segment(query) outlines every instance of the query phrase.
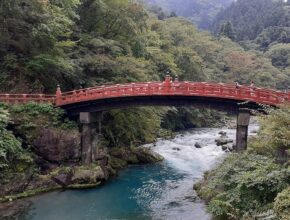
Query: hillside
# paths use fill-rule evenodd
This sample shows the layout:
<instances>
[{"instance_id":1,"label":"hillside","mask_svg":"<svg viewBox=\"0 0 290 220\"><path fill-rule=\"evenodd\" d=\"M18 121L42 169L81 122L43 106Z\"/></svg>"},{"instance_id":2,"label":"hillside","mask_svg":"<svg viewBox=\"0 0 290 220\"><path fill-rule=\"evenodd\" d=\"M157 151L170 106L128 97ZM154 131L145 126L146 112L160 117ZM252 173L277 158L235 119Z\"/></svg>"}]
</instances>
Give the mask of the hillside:
<instances>
[{"instance_id":1,"label":"hillside","mask_svg":"<svg viewBox=\"0 0 290 220\"><path fill-rule=\"evenodd\" d=\"M209 29L214 18L220 11L229 5L234 0L145 0L143 1L152 5L157 5L162 7L165 11L174 12L179 16L185 17L195 23L199 28L204 29Z\"/></svg>"},{"instance_id":2,"label":"hillside","mask_svg":"<svg viewBox=\"0 0 290 220\"><path fill-rule=\"evenodd\" d=\"M276 1L268 0L238 0L217 15L213 24L213 31L217 37L228 37L237 42L247 50L257 51L266 58L271 60L272 65L279 69L289 78L290 74L290 49L289 45L290 41L290 31L289 27L290 23L290 9L289 4L281 0ZM283 85L287 88L287 83Z\"/></svg>"}]
</instances>

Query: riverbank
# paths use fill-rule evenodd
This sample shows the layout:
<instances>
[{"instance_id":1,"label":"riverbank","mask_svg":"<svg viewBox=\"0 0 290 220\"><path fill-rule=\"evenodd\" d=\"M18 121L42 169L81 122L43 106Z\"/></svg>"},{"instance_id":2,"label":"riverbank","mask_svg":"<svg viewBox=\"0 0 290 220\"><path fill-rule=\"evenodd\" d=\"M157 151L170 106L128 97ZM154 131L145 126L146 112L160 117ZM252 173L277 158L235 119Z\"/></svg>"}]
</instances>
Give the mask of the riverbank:
<instances>
[{"instance_id":1,"label":"riverbank","mask_svg":"<svg viewBox=\"0 0 290 220\"><path fill-rule=\"evenodd\" d=\"M21 200L26 203L25 212L30 220L69 219L73 220L84 219L94 219L97 215L99 219L176 219L176 215L185 220L198 219L209 220L210 216L206 211L204 203L198 197L192 188L192 184L202 178L202 173L214 167L226 154L220 146L216 146L215 139L219 138L221 129L213 128L204 128L202 129L195 129L181 132L171 139L159 139L154 143L144 146L151 149L164 157L164 161L160 163L140 165L131 165L127 168L120 171L118 175L95 188L83 190L69 190L52 192ZM223 129L230 138L234 138L235 129ZM121 149L112 154L125 156ZM201 149L195 146L196 141L200 143Z\"/></svg>"},{"instance_id":2,"label":"riverbank","mask_svg":"<svg viewBox=\"0 0 290 220\"><path fill-rule=\"evenodd\" d=\"M217 168L205 173L203 180L195 184L194 187L198 194L208 205L208 211L214 215L218 219L228 220L233 219L240 220L255 219L290 220L289 210L289 194L284 196L279 199L279 195L290 186L290 172L289 167L281 165L275 163L275 158L251 152L246 152L242 154L233 154L226 158ZM279 203L285 204L277 208ZM282 219L277 216L284 216Z\"/></svg>"},{"instance_id":3,"label":"riverbank","mask_svg":"<svg viewBox=\"0 0 290 220\"><path fill-rule=\"evenodd\" d=\"M55 108L51 105L43 104L30 103L25 105L12 106L0 105L0 135L1 139L0 144L0 202L12 201L16 199L27 197L54 190L65 189L75 189L96 187L109 179L109 177L116 175L119 170L131 164L136 164L153 163L162 160L160 156L148 149L132 147L107 147L104 138L94 146L93 160L93 164L89 166L82 166L80 161L81 155L81 136L78 125L73 121L68 120L61 109ZM163 130L160 135L166 136L169 133Z\"/></svg>"},{"instance_id":4,"label":"riverbank","mask_svg":"<svg viewBox=\"0 0 290 220\"><path fill-rule=\"evenodd\" d=\"M270 110L267 115L259 117L260 129L256 136L250 139L247 152L237 154L235 153L226 158L219 166L212 170L205 173L203 179L194 185L194 188L198 194L207 204L208 210L216 219L227 220L249 220L253 219L264 220L290 220L290 154L289 147L290 135L289 131L290 121L290 113L289 106L281 106L280 109Z\"/></svg>"},{"instance_id":5,"label":"riverbank","mask_svg":"<svg viewBox=\"0 0 290 220\"><path fill-rule=\"evenodd\" d=\"M63 189L83 189L96 187L106 181L112 176L117 175L118 171L125 168L129 165L156 163L163 160L162 156L154 152L148 148L136 147L129 147L127 148L115 148L108 150L107 154L98 155L93 164L89 166L72 165L70 166L62 166L52 169L48 174L44 175L39 174L32 176L20 193L14 193L0 197L0 202L5 202L36 195L40 193ZM8 182L6 188L4 184L1 187L2 192L12 190L19 186L19 179L15 179L15 181Z\"/></svg>"}]
</instances>

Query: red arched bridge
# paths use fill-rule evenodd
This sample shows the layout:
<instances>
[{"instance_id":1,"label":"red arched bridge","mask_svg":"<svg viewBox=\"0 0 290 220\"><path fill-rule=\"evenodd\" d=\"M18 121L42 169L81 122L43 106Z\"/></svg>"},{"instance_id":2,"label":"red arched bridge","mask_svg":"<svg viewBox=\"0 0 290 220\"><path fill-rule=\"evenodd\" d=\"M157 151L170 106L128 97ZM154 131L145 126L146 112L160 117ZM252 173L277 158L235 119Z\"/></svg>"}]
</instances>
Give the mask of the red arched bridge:
<instances>
[{"instance_id":1,"label":"red arched bridge","mask_svg":"<svg viewBox=\"0 0 290 220\"><path fill-rule=\"evenodd\" d=\"M108 109L140 105L142 106L147 105L184 105L207 106L215 108L221 108L232 111L238 111L236 151L240 151L246 149L247 143L247 132L250 115L249 109L259 109L264 105L277 106L290 101L290 92L285 92L269 89L246 86L238 86L230 84L199 82L180 82L176 81L172 82L170 77L167 76L164 82L133 83L108 85L94 87L71 91L62 93L59 86L55 95L35 94L0 94L0 102L12 104L21 104L30 102L45 103L51 103L66 110L70 116L79 115L79 121L83 124L82 139L82 157L83 163L87 164L91 162L93 157L93 134L96 130L95 125L98 120L97 112Z\"/></svg>"},{"instance_id":2,"label":"red arched bridge","mask_svg":"<svg viewBox=\"0 0 290 220\"><path fill-rule=\"evenodd\" d=\"M269 89L246 86L236 86L232 84L197 82L171 82L168 78L163 82L130 83L124 84L105 85L66 92L62 93L59 87L58 88L55 95L37 94L0 94L0 102L3 102L11 104L22 104L30 102L45 103L51 103L59 107L68 108L90 102L99 101L109 102L117 99L122 102L128 98L132 100L132 98L147 97L152 99L162 97L181 99L186 97L191 98L229 103L230 102L241 103L245 102L265 105L276 106L286 102L290 102L290 92L285 92Z\"/></svg>"}]
</instances>

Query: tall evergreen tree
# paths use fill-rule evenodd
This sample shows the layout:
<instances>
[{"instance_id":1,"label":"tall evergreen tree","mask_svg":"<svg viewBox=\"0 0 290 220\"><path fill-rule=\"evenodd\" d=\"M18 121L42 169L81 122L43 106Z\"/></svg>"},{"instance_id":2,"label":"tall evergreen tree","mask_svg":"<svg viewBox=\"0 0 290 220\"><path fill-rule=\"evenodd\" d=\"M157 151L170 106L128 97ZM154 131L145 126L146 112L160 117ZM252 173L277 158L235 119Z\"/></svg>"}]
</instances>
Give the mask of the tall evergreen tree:
<instances>
[{"instance_id":1,"label":"tall evergreen tree","mask_svg":"<svg viewBox=\"0 0 290 220\"><path fill-rule=\"evenodd\" d=\"M225 22L224 24L222 24L220 29L219 36L224 36L229 38L234 41L235 39L235 33L231 22L229 21Z\"/></svg>"}]
</instances>

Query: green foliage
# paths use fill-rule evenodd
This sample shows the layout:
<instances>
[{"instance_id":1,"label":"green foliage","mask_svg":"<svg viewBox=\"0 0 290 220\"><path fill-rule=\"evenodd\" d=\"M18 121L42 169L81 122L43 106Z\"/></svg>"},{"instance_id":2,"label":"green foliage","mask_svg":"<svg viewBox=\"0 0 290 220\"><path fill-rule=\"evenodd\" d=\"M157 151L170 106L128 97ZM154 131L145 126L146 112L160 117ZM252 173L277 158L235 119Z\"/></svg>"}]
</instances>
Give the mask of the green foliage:
<instances>
[{"instance_id":1,"label":"green foliage","mask_svg":"<svg viewBox=\"0 0 290 220\"><path fill-rule=\"evenodd\" d=\"M136 146L142 143L151 142L155 141L156 134L159 128L160 120L159 113L151 108L134 109L118 110L114 110L109 113L105 114L103 120L104 127L103 128L103 135L107 140L109 146L113 147Z\"/></svg>"},{"instance_id":2,"label":"green foliage","mask_svg":"<svg viewBox=\"0 0 290 220\"><path fill-rule=\"evenodd\" d=\"M278 149L290 149L290 129L289 131L290 123L290 109L288 105L284 105L286 106L282 106L278 109L273 110L269 110L269 115L260 116L260 129L257 136L251 143L251 147L256 151L262 153L266 153L270 154L275 155Z\"/></svg>"},{"instance_id":3,"label":"green foliage","mask_svg":"<svg viewBox=\"0 0 290 220\"><path fill-rule=\"evenodd\" d=\"M285 220L289 219L290 213L290 187L288 187L280 193L278 195L275 200L274 206L274 210L279 218L279 219L284 220Z\"/></svg>"},{"instance_id":4,"label":"green foliage","mask_svg":"<svg viewBox=\"0 0 290 220\"><path fill-rule=\"evenodd\" d=\"M75 74L72 64L68 59L64 52L68 52L73 45L72 37L74 21L77 17L75 11L79 2L75 0L43 1L33 0L19 0L9 4L5 0L0 7L0 19L5 21L1 23L0 34L0 60L6 60L0 66L0 78L5 78L5 81L0 81L1 91L11 91L11 85L14 91L19 92L35 91L48 92L54 92L57 83L68 83L73 84L75 79L71 76ZM53 74L53 77L46 76ZM31 86L30 82L34 82Z\"/></svg>"},{"instance_id":5,"label":"green foliage","mask_svg":"<svg viewBox=\"0 0 290 220\"><path fill-rule=\"evenodd\" d=\"M53 127L60 128L66 130L76 129L77 127L76 123L68 120L64 116L64 112L62 109L53 107L51 104L43 104L30 103L23 105L18 105L10 106L9 109L11 117L15 125L15 129L20 136L29 144L31 145L38 136L41 129L46 128Z\"/></svg>"},{"instance_id":6,"label":"green foliage","mask_svg":"<svg viewBox=\"0 0 290 220\"><path fill-rule=\"evenodd\" d=\"M226 22L223 24L222 24L220 29L219 36L224 36L230 38L231 40L235 40L235 33L232 26L231 22L228 21Z\"/></svg>"},{"instance_id":7,"label":"green foliage","mask_svg":"<svg viewBox=\"0 0 290 220\"><path fill-rule=\"evenodd\" d=\"M279 27L273 26L275 27L269 27L263 30L255 40L255 42L259 45L259 49L263 51L267 50L271 45L274 45L278 43L290 43L290 28L288 27Z\"/></svg>"},{"instance_id":8,"label":"green foliage","mask_svg":"<svg viewBox=\"0 0 290 220\"><path fill-rule=\"evenodd\" d=\"M275 164L272 158L251 153L246 153L242 154L234 154L225 159L225 161L214 170L209 172L206 176L204 182L198 184L196 188L197 188L199 195L209 201L209 211L215 215L219 219L243 219L242 216L250 216L254 217L257 214L271 208L277 194L287 187L290 182L290 174L288 169L286 169L279 165Z\"/></svg>"},{"instance_id":9,"label":"green foliage","mask_svg":"<svg viewBox=\"0 0 290 220\"><path fill-rule=\"evenodd\" d=\"M150 10L157 15L160 20L170 17L175 17L174 15L182 16L193 22L197 26L202 29L209 29L211 26L211 24L217 14L223 9L230 4L234 0L176 0L143 0L143 2L150 3ZM166 11L160 10L160 7L156 7L155 4L160 6Z\"/></svg>"},{"instance_id":10,"label":"green foliage","mask_svg":"<svg viewBox=\"0 0 290 220\"><path fill-rule=\"evenodd\" d=\"M287 27L289 18L287 12L285 7L284 9L284 1L280 0L275 1L269 0L238 0L233 3L227 8L219 13L216 18L214 23L213 28L217 34L220 29L221 25L228 21L232 23L233 26L236 31L236 36L237 41L248 40L253 40L265 29L269 27L279 26L283 26Z\"/></svg>"},{"instance_id":11,"label":"green foliage","mask_svg":"<svg viewBox=\"0 0 290 220\"><path fill-rule=\"evenodd\" d=\"M257 135L251 142L251 151L247 153L230 155L220 166L206 174L204 181L197 184L196 188L200 196L209 202L208 210L219 219L254 219L261 213L267 213L274 208L275 213L279 219L288 219L289 215L289 195L290 176L289 167L276 164L274 159L279 149L287 150L290 146L290 135L289 131L290 121L290 115L289 106L280 106L280 109L268 109L268 115L260 116L260 130Z\"/></svg>"},{"instance_id":12,"label":"green foliage","mask_svg":"<svg viewBox=\"0 0 290 220\"><path fill-rule=\"evenodd\" d=\"M290 67L290 45L288 44L277 44L273 46L266 52L266 56L267 56L271 59L273 66L277 67L278 68L284 69L288 67Z\"/></svg>"},{"instance_id":13,"label":"green foliage","mask_svg":"<svg viewBox=\"0 0 290 220\"><path fill-rule=\"evenodd\" d=\"M189 108L171 108L164 116L162 119L161 127L167 129L175 131L186 129L188 129L198 127L205 127L214 126L218 120L220 123L222 120L222 114L216 111L211 110L207 109Z\"/></svg>"},{"instance_id":14,"label":"green foliage","mask_svg":"<svg viewBox=\"0 0 290 220\"><path fill-rule=\"evenodd\" d=\"M0 107L0 177L3 178L2 173L3 175L5 170L12 170L15 172L22 172L23 166L20 167L16 165L23 164L27 165L32 163L32 159L30 155L27 150L24 150L21 145L21 141L16 138L13 134L13 133L9 131L6 129L9 119L9 114L7 110L2 107Z\"/></svg>"}]
</instances>

